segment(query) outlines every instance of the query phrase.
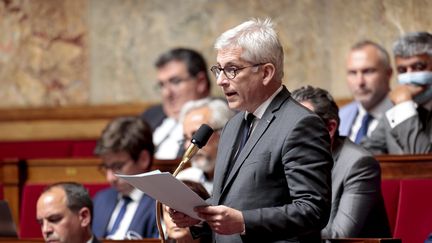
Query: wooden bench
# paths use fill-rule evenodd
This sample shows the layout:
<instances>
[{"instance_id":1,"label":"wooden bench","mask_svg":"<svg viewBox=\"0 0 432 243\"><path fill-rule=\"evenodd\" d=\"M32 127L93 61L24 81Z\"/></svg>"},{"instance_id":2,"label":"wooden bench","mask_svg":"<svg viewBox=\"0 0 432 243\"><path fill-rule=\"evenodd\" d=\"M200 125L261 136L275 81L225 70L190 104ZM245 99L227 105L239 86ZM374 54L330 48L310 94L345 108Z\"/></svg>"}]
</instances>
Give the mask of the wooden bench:
<instances>
[{"instance_id":1,"label":"wooden bench","mask_svg":"<svg viewBox=\"0 0 432 243\"><path fill-rule=\"evenodd\" d=\"M22 192L25 185L30 184L49 184L62 181L73 181L85 184L97 183L107 183L104 175L99 170L99 165L102 161L98 158L63 158L59 159L53 158L48 159L14 160L6 160L2 162L0 177L4 190L4 199L8 201L15 221L19 225ZM178 164L179 160L153 160L152 170L157 169L164 171L173 172Z\"/></svg>"}]
</instances>

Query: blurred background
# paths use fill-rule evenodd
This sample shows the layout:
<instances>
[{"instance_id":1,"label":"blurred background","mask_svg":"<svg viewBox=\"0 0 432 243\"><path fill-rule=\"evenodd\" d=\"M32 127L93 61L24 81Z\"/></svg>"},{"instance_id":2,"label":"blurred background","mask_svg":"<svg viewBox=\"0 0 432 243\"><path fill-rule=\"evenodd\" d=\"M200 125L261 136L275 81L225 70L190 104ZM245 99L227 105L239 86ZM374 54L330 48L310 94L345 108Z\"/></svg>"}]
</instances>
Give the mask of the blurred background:
<instances>
[{"instance_id":1,"label":"blurred background","mask_svg":"<svg viewBox=\"0 0 432 243\"><path fill-rule=\"evenodd\" d=\"M347 52L353 43L362 39L370 39L384 45L390 53L393 41L403 33L414 31L432 31L432 0L281 0L275 1L257 0L46 0L1 0L0 8L0 108L47 107L155 102L159 102L159 96L154 88L155 74L153 62L160 53L174 47L191 47L203 53L211 67L215 62L214 41L223 31L253 17L264 18L269 17L274 20L285 50L285 73L284 82L290 90L309 83L327 89L338 99L351 98L345 83L345 60ZM221 95L213 80L213 95Z\"/></svg>"}]
</instances>

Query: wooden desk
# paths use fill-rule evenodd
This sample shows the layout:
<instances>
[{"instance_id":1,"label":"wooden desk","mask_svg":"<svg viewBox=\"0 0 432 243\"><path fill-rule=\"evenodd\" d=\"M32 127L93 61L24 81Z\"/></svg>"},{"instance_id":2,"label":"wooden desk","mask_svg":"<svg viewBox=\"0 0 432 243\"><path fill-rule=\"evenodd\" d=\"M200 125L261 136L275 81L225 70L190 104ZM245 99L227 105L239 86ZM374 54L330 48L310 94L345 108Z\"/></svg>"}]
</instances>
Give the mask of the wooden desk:
<instances>
[{"instance_id":1,"label":"wooden desk","mask_svg":"<svg viewBox=\"0 0 432 243\"><path fill-rule=\"evenodd\" d=\"M85 184L88 183L106 183L105 175L100 172L98 167L101 162L100 158L70 158L54 159L49 159L13 160L5 160L0 168L1 172L0 178L2 181L4 189L4 199L8 201L15 221L19 226L20 197L22 189L25 184L49 184L64 181L73 181ZM173 172L177 166L179 162L178 160L154 160L152 166L152 170L158 169L164 171Z\"/></svg>"},{"instance_id":2,"label":"wooden desk","mask_svg":"<svg viewBox=\"0 0 432 243\"><path fill-rule=\"evenodd\" d=\"M382 179L399 179L422 178L432 178L432 154L427 154L423 155L384 155L374 156L379 161L382 172Z\"/></svg>"}]
</instances>

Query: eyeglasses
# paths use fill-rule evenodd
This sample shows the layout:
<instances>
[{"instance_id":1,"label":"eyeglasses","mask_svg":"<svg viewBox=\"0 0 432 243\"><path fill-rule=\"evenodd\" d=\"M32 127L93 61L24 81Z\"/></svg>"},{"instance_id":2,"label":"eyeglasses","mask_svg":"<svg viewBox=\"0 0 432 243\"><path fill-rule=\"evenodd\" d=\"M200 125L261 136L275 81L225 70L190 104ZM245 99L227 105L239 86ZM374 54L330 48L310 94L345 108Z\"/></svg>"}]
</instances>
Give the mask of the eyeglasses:
<instances>
[{"instance_id":1,"label":"eyeglasses","mask_svg":"<svg viewBox=\"0 0 432 243\"><path fill-rule=\"evenodd\" d=\"M108 165L104 163L99 164L98 168L101 173L106 174L108 170L110 170L114 173L117 174L121 174L122 172L123 167L126 165L129 160L121 162L115 162L109 165Z\"/></svg>"},{"instance_id":2,"label":"eyeglasses","mask_svg":"<svg viewBox=\"0 0 432 243\"><path fill-rule=\"evenodd\" d=\"M185 81L191 80L195 78L191 76L190 76L186 78L174 77L171 78L166 81L158 81L155 88L158 90L161 90L168 87L173 87L177 86L181 83Z\"/></svg>"},{"instance_id":3,"label":"eyeglasses","mask_svg":"<svg viewBox=\"0 0 432 243\"><path fill-rule=\"evenodd\" d=\"M219 66L216 65L211 67L211 71L215 76L217 80L222 72L223 72L225 76L229 79L234 79L238 73L242 70L246 68L255 67L265 64L263 63L260 63L249 66L240 67L232 66L228 66L223 68Z\"/></svg>"}]
</instances>

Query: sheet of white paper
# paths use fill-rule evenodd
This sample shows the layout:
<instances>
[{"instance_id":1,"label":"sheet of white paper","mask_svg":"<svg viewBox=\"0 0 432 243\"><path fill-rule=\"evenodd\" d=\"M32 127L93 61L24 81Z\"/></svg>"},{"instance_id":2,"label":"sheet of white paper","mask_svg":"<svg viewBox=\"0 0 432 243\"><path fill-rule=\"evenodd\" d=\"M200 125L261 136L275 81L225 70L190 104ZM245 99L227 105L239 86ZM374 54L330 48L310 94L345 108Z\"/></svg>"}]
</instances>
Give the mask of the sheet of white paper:
<instances>
[{"instance_id":1,"label":"sheet of white paper","mask_svg":"<svg viewBox=\"0 0 432 243\"><path fill-rule=\"evenodd\" d=\"M148 195L173 209L184 213L192 217L199 219L198 215L193 209L194 207L208 205L204 200L183 183L177 179L169 172L161 172L158 170L157 170L135 175L126 175L116 174L116 176L122 178L135 187Z\"/></svg>"}]
</instances>

